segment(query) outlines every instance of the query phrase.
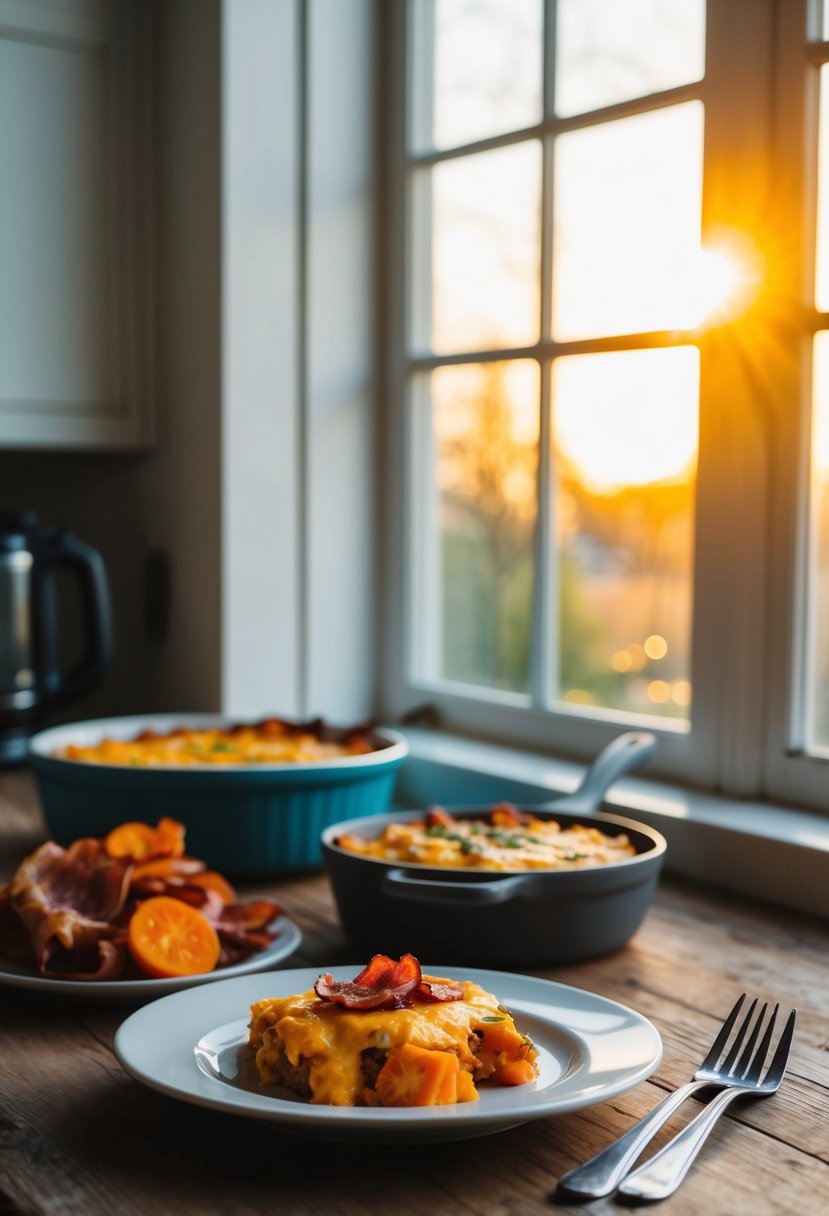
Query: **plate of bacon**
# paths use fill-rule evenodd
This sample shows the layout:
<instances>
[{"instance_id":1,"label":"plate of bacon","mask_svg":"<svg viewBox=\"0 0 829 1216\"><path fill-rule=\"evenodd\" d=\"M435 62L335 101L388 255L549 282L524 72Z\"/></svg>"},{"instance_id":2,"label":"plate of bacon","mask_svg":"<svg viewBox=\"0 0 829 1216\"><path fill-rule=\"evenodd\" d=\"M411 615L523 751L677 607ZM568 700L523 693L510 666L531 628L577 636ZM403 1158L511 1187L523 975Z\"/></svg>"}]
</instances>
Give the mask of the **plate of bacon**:
<instances>
[{"instance_id":1,"label":"plate of bacon","mask_svg":"<svg viewBox=\"0 0 829 1216\"><path fill-rule=\"evenodd\" d=\"M149 999L198 984L271 969L294 952L302 939L300 929L269 899L241 902L225 876L185 853L183 825L165 817L155 826L134 822L119 825L105 837L81 837L66 848L48 840L22 861L6 886L0 888L0 983L23 988L96 998Z\"/></svg>"}]
</instances>

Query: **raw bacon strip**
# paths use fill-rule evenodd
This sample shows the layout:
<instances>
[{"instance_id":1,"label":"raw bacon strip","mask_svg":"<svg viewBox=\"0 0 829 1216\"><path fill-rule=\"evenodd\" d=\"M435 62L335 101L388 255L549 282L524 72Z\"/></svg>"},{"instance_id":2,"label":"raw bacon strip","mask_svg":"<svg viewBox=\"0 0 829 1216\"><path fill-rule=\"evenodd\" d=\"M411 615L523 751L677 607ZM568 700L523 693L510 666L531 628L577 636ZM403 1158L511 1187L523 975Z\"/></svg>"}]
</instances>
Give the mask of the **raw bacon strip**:
<instances>
[{"instance_id":1,"label":"raw bacon strip","mask_svg":"<svg viewBox=\"0 0 829 1216\"><path fill-rule=\"evenodd\" d=\"M111 922L124 907L132 865L126 860L108 858L101 841L82 837L65 850L53 842L46 842L21 864L10 882L8 890L11 905L29 933L40 970L45 971L54 952L60 947L70 952L95 948L102 940L115 936L116 931Z\"/></svg>"},{"instance_id":2,"label":"raw bacon strip","mask_svg":"<svg viewBox=\"0 0 829 1216\"><path fill-rule=\"evenodd\" d=\"M317 980L314 989L320 999L338 1004L350 1010L362 1010L409 1007L413 1002L413 995L423 980L419 961L412 954L406 954L397 962L385 955L375 955L365 969L352 981L334 981L330 973L322 973Z\"/></svg>"},{"instance_id":3,"label":"raw bacon strip","mask_svg":"<svg viewBox=\"0 0 829 1216\"><path fill-rule=\"evenodd\" d=\"M426 1003L441 1003L459 1000L463 999L463 990L460 985L447 981L442 982L422 981L417 990L417 997L419 1001Z\"/></svg>"}]
</instances>

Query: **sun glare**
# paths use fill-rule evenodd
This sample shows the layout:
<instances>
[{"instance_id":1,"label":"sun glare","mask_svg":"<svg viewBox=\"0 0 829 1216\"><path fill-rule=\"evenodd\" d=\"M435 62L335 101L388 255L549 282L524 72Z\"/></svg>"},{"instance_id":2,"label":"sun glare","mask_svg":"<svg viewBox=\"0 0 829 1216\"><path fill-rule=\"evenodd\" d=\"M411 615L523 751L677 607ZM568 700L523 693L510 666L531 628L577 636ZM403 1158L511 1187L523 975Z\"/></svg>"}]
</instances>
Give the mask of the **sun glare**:
<instances>
[{"instance_id":1,"label":"sun glare","mask_svg":"<svg viewBox=\"0 0 829 1216\"><path fill-rule=\"evenodd\" d=\"M663 481L686 481L691 474L697 448L699 355L696 348L688 346L664 349L610 352L558 358L553 368L554 434L557 451L571 462L581 481L594 493L611 493L628 487Z\"/></svg>"},{"instance_id":2,"label":"sun glare","mask_svg":"<svg viewBox=\"0 0 829 1216\"><path fill-rule=\"evenodd\" d=\"M701 327L723 324L738 318L754 303L762 285L763 271L760 257L756 248L735 237L727 243L703 248L699 255L694 289L697 324Z\"/></svg>"}]
</instances>

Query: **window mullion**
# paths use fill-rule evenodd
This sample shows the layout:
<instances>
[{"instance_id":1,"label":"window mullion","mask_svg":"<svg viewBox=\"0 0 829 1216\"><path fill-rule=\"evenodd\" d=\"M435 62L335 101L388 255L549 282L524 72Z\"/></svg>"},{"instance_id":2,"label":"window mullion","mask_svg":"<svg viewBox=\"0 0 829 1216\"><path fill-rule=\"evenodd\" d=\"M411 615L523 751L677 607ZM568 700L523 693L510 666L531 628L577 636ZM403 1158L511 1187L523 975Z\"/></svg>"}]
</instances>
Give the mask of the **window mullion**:
<instances>
[{"instance_id":1,"label":"window mullion","mask_svg":"<svg viewBox=\"0 0 829 1216\"><path fill-rule=\"evenodd\" d=\"M771 436L769 420L779 388L772 356L775 346L763 294L745 315L727 325L708 329L701 339L700 427L694 622L694 752L720 788L742 796L759 792L762 768L763 712L767 675L767 551L770 506L767 491ZM707 68L702 93L706 111L703 207L703 242L710 247L744 243L766 253L771 181L769 170L773 3L769 0L734 0L728 5L708 4Z\"/></svg>"},{"instance_id":2,"label":"window mullion","mask_svg":"<svg viewBox=\"0 0 829 1216\"><path fill-rule=\"evenodd\" d=\"M550 361L542 358L540 366L540 413L538 467L538 511L535 533L534 557L535 561L531 651L530 688L533 705L539 708L549 708L557 682L557 580L551 432ZM543 343L551 334L554 136L548 133L542 140L542 157L539 289L540 338ZM545 120L553 116L555 77L555 0L544 0L543 112Z\"/></svg>"},{"instance_id":3,"label":"window mullion","mask_svg":"<svg viewBox=\"0 0 829 1216\"><path fill-rule=\"evenodd\" d=\"M549 708L557 683L557 648L554 643L557 635L557 571L556 552L551 431L551 380L549 363L542 361L540 379L540 414L538 468L538 509L534 546L535 564L531 651L530 689L533 705L539 708ZM542 273L542 291L548 274Z\"/></svg>"},{"instance_id":4,"label":"window mullion","mask_svg":"<svg viewBox=\"0 0 829 1216\"><path fill-rule=\"evenodd\" d=\"M382 623L380 677L380 698L386 713L399 714L414 701L408 684L411 670L415 583L409 546L409 515L414 497L413 472L407 449L411 406L407 376L407 346L406 295L403 287L407 270L407 231L406 92L411 80L406 54L408 6L404 2L380 6L380 56L386 70L381 73L382 91L379 98L378 176L385 189L378 189L378 213L381 257L377 282L383 305L376 308L379 396L377 418L379 436L378 451L378 518L383 561L378 580Z\"/></svg>"},{"instance_id":5,"label":"window mullion","mask_svg":"<svg viewBox=\"0 0 829 1216\"><path fill-rule=\"evenodd\" d=\"M778 50L774 102L774 153L776 174L789 225L785 281L780 286L802 309L800 326L792 326L788 341L786 397L788 408L775 415L776 430L771 477L775 506L769 546L777 578L770 595L770 674L765 757L766 792L770 795L826 807L826 760L805 754L811 681L821 676L807 667L816 655L808 637L815 624L809 609L810 577L817 568L812 560L815 521L810 519L810 410L802 406L810 397L813 334L823 321L814 303L819 64L826 56L818 47L804 44L809 33L818 33L816 6L808 0L797 0L779 7L776 37Z\"/></svg>"}]
</instances>

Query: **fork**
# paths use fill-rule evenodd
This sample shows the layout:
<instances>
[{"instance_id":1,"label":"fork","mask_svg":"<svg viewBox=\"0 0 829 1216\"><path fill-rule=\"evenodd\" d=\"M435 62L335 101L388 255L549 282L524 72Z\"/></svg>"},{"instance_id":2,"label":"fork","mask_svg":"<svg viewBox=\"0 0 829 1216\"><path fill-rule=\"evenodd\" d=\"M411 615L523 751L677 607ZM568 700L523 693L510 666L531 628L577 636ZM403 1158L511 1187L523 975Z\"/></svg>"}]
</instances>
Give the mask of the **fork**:
<instances>
[{"instance_id":1,"label":"fork","mask_svg":"<svg viewBox=\"0 0 829 1216\"><path fill-rule=\"evenodd\" d=\"M702 1088L713 1085L722 1086L727 1085L727 1071L725 1064L732 1065L731 1052L721 1070L717 1066L747 995L741 994L723 1024L704 1060L693 1075L693 1079L675 1090L619 1138L586 1162L570 1171L559 1180L557 1190L575 1197L598 1198L609 1194L616 1189L631 1163L637 1158L659 1129L688 1097ZM752 1013L756 1005L754 1001L738 1035L738 1043L742 1042Z\"/></svg>"},{"instance_id":2,"label":"fork","mask_svg":"<svg viewBox=\"0 0 829 1216\"><path fill-rule=\"evenodd\" d=\"M769 1005L763 1005L744 1049L737 1059L744 1035L755 1005L755 1000L736 1041L722 1067L727 1072L726 1087L694 1119L643 1165L628 1175L618 1188L618 1193L628 1198L655 1200L667 1197L678 1188L714 1125L729 1104L737 1098L769 1096L779 1088L787 1066L796 1020L796 1010L791 1011L770 1064L761 1081L761 1074L768 1056L779 1005L775 1007L755 1054L754 1048Z\"/></svg>"}]
</instances>

